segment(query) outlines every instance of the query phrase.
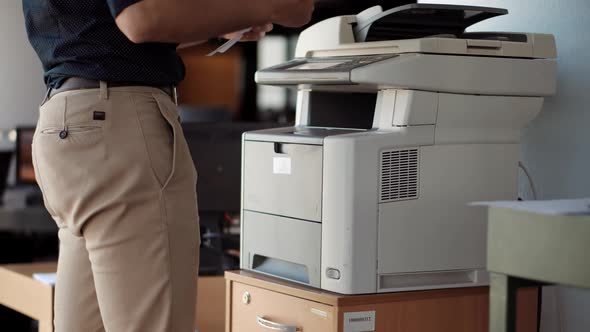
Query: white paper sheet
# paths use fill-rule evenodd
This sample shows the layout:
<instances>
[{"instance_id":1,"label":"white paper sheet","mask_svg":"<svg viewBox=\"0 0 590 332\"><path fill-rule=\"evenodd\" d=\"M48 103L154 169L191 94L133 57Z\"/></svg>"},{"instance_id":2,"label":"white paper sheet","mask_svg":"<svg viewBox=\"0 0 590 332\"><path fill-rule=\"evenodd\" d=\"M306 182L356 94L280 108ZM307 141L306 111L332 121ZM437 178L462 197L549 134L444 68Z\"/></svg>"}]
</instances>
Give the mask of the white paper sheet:
<instances>
[{"instance_id":1,"label":"white paper sheet","mask_svg":"<svg viewBox=\"0 0 590 332\"><path fill-rule=\"evenodd\" d=\"M590 215L590 198L585 198L581 199L554 200L536 201L505 201L483 202L475 202L470 205L506 208L529 212L534 213L550 215Z\"/></svg>"},{"instance_id":2,"label":"white paper sheet","mask_svg":"<svg viewBox=\"0 0 590 332\"><path fill-rule=\"evenodd\" d=\"M252 28L248 28L240 31L236 34L236 36L229 40L218 48L207 55L208 56L212 56L219 53L224 53L230 49L232 47L238 42L239 42L246 33L252 30Z\"/></svg>"},{"instance_id":3,"label":"white paper sheet","mask_svg":"<svg viewBox=\"0 0 590 332\"><path fill-rule=\"evenodd\" d=\"M56 273L36 273L32 275L34 279L44 284L52 286L55 286L56 282Z\"/></svg>"}]
</instances>

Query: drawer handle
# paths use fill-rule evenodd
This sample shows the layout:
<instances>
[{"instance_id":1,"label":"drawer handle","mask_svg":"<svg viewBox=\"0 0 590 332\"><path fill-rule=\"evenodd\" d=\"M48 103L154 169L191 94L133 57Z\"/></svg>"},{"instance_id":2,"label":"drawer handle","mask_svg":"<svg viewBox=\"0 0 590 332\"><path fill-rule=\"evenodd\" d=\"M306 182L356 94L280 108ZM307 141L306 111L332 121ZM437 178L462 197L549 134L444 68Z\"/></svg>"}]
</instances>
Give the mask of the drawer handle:
<instances>
[{"instance_id":1,"label":"drawer handle","mask_svg":"<svg viewBox=\"0 0 590 332\"><path fill-rule=\"evenodd\" d=\"M290 332L294 332L301 331L301 330L294 326L282 324L277 323L263 318L264 317L257 316L257 324L267 329L274 331Z\"/></svg>"}]
</instances>

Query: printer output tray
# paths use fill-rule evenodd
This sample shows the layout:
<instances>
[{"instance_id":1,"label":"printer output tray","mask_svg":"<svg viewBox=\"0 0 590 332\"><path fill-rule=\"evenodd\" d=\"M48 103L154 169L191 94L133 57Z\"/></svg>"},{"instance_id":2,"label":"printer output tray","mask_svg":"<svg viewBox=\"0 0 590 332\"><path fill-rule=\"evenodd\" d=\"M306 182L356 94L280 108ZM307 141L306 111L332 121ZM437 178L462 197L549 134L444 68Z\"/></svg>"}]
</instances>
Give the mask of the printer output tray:
<instances>
[{"instance_id":1,"label":"printer output tray","mask_svg":"<svg viewBox=\"0 0 590 332\"><path fill-rule=\"evenodd\" d=\"M321 250L321 224L317 223L262 213L251 211L244 211L243 220L244 225L242 239L242 257L241 262L242 268L248 269L320 288Z\"/></svg>"}]
</instances>

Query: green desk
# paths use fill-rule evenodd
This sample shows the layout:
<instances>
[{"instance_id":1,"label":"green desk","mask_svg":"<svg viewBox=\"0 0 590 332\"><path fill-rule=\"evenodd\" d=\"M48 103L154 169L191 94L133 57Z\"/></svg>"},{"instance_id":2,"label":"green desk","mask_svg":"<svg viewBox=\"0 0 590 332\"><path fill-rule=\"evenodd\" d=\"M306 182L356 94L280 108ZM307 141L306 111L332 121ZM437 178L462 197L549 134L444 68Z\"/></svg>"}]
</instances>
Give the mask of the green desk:
<instances>
[{"instance_id":1,"label":"green desk","mask_svg":"<svg viewBox=\"0 0 590 332\"><path fill-rule=\"evenodd\" d=\"M498 207L490 207L489 212L488 239L488 269L491 275L490 300L490 332L515 332L516 290L521 287L558 284L582 288L590 288L590 216L578 215L550 215L533 213Z\"/></svg>"}]
</instances>

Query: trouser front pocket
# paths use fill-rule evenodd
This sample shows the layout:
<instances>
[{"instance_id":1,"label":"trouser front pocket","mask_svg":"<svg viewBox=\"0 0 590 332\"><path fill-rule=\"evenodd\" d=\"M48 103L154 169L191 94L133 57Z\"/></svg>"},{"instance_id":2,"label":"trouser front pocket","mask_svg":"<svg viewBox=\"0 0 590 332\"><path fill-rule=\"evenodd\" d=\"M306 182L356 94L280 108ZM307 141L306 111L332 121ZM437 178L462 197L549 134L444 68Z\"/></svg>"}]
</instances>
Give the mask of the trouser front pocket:
<instances>
[{"instance_id":1,"label":"trouser front pocket","mask_svg":"<svg viewBox=\"0 0 590 332\"><path fill-rule=\"evenodd\" d=\"M166 115L165 111L157 100L155 96L151 95L134 95L133 97L146 151L151 169L160 189L164 188L174 173L176 153L176 129L174 123L169 121Z\"/></svg>"}]
</instances>

